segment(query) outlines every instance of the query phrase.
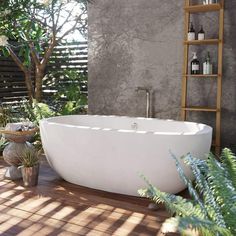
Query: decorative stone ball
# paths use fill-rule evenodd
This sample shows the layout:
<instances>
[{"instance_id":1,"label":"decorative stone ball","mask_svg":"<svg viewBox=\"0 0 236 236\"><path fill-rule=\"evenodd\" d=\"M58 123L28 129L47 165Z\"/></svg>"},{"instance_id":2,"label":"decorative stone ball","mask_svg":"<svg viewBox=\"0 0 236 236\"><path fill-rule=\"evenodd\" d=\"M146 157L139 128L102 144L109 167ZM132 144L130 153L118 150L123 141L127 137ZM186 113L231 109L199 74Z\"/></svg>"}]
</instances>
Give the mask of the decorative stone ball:
<instances>
[{"instance_id":1,"label":"decorative stone ball","mask_svg":"<svg viewBox=\"0 0 236 236\"><path fill-rule=\"evenodd\" d=\"M15 166L19 166L21 163L19 159L19 158L25 151L30 149L34 149L34 146L30 143L29 142L21 143L10 142L5 148L3 151L3 157L6 162L11 165Z\"/></svg>"}]
</instances>

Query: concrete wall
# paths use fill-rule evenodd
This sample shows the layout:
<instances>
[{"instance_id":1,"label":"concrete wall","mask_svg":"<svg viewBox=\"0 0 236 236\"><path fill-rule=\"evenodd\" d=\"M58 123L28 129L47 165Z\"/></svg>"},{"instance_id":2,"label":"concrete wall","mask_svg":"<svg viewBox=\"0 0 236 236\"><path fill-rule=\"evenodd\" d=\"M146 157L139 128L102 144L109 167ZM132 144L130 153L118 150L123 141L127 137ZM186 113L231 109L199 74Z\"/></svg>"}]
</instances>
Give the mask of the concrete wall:
<instances>
[{"instance_id":1,"label":"concrete wall","mask_svg":"<svg viewBox=\"0 0 236 236\"><path fill-rule=\"evenodd\" d=\"M183 59L183 27L184 23L183 10L184 0L93 0L89 7L89 114L96 114L139 116L145 116L145 93L135 91L136 86L145 86L152 88L152 116L157 118L180 119L182 71ZM222 109L222 140L224 146L233 146L236 139L236 128L235 124L236 118L236 49L235 45L236 37L236 1L226 0L225 25L224 68ZM189 84L189 104L194 105L214 106L216 95L216 82L212 80L191 80ZM192 19L197 30L202 23L209 38L217 36L218 19L216 13L209 13L201 15L195 15ZM215 114L190 113L189 120L204 122L213 126L215 122ZM191 49L197 51L201 60L204 60L207 51L210 50L215 66L217 62L217 51L215 46L205 47Z\"/></svg>"}]
</instances>

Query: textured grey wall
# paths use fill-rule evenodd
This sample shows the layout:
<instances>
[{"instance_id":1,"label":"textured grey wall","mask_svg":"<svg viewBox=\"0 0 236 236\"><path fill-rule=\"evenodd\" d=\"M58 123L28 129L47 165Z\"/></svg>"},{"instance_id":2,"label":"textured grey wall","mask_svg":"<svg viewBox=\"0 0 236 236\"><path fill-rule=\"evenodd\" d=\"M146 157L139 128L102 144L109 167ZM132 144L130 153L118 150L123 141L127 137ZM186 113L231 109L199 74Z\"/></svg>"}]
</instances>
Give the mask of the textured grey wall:
<instances>
[{"instance_id":1,"label":"textured grey wall","mask_svg":"<svg viewBox=\"0 0 236 236\"><path fill-rule=\"evenodd\" d=\"M144 86L152 88L152 116L157 118L180 119L182 66L183 62L183 10L184 0L93 0L89 7L89 114L96 114L139 116L145 116L145 92L135 92L136 86ZM235 45L236 39L236 0L226 0L225 25L224 68L222 109L222 137L223 145L232 147L236 138L236 128L235 124L236 116L236 49ZM214 80L193 81L189 82L189 104L194 105L215 105L215 92L216 84ZM198 24L203 24L209 38L217 36L217 13L209 13L211 14L195 15L192 20L198 30ZM189 115L189 120L200 121L214 126L215 114L210 114L193 113ZM208 49L211 53L216 66L217 61L215 45L207 48L192 48L199 52L200 57L204 58Z\"/></svg>"}]
</instances>

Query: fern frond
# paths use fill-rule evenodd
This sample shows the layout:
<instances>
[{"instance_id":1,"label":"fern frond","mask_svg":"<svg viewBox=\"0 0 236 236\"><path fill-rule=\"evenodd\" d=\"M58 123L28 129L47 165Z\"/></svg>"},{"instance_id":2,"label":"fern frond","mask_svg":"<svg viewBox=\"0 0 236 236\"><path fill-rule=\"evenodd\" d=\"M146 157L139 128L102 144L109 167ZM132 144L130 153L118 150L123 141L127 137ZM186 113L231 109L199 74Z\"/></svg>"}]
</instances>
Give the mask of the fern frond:
<instances>
[{"instance_id":1,"label":"fern frond","mask_svg":"<svg viewBox=\"0 0 236 236\"><path fill-rule=\"evenodd\" d=\"M226 227L222 211L221 210L220 204L216 201L215 196L212 190L207 178L207 174L209 173L209 169L208 162L204 160L200 160L189 155L185 158L185 162L191 167L193 173L196 180L196 185L197 187L203 195L204 205L203 207L206 213L209 220L212 219L217 222L219 226ZM210 154L209 157L210 158L212 154Z\"/></svg>"},{"instance_id":2,"label":"fern frond","mask_svg":"<svg viewBox=\"0 0 236 236\"><path fill-rule=\"evenodd\" d=\"M222 154L222 163L215 159L215 157L210 153L207 160L200 160L188 155L184 159L185 163L191 168L196 181L196 185L193 185L192 181L186 177L178 159L172 154L171 155L175 161L177 169L181 178L188 187L191 196L193 200L186 199L172 194L162 192L156 188L144 177L143 177L149 188L139 191L140 194L151 199L157 203L164 203L167 209L176 214L176 217L168 220L165 225L170 222L171 229L174 230L178 229L181 234L186 235L192 235L191 232L196 232L203 236L232 236L236 235L235 218L236 220L236 199L235 176L236 164L235 157L230 150L225 149Z\"/></svg>"},{"instance_id":3,"label":"fern frond","mask_svg":"<svg viewBox=\"0 0 236 236\"><path fill-rule=\"evenodd\" d=\"M179 175L187 187L189 192L190 196L192 196L195 202L199 205L203 215L205 215L205 217L207 217L207 213L204 207L203 201L201 199L198 192L197 191L194 187L192 181L189 180L184 173L184 172L180 164L180 163L173 153L170 152L170 153L172 157L175 161L177 170L179 174ZM188 154L187 157L191 155L189 154Z\"/></svg>"},{"instance_id":4,"label":"fern frond","mask_svg":"<svg viewBox=\"0 0 236 236\"><path fill-rule=\"evenodd\" d=\"M207 162L209 167L208 180L210 186L214 195L214 197L220 206L222 214L223 217L227 227L232 229L235 228L235 224L236 214L235 210L236 206L236 190L233 185L232 181L228 177L227 171L221 163L217 161L214 157L210 157ZM216 217L215 221L218 222L219 219ZM236 228L234 232L236 233Z\"/></svg>"},{"instance_id":5,"label":"fern frond","mask_svg":"<svg viewBox=\"0 0 236 236\"><path fill-rule=\"evenodd\" d=\"M186 216L193 215L199 217L204 218L204 216L201 211L199 205L195 204L194 203L194 202L188 199L186 199L180 196L176 196L176 195L163 192L154 187L143 175L142 177L146 183L147 183L148 187L147 189L142 189L138 190L138 192L142 197L146 197L158 204L163 203L166 207L172 214L176 214L180 216Z\"/></svg>"},{"instance_id":6,"label":"fern frond","mask_svg":"<svg viewBox=\"0 0 236 236\"><path fill-rule=\"evenodd\" d=\"M203 236L214 236L218 235L225 236L233 236L233 234L226 228L218 226L218 225L211 221L203 219L200 219L196 217L191 217L187 216L189 217L173 217L166 220L163 224L161 229L163 233L174 232L176 232L176 228L183 235L195 235L194 232L198 232Z\"/></svg>"},{"instance_id":7,"label":"fern frond","mask_svg":"<svg viewBox=\"0 0 236 236\"><path fill-rule=\"evenodd\" d=\"M228 174L228 178L231 179L233 185L236 190L236 157L228 148L224 148L221 155L221 160L224 167L227 170Z\"/></svg>"}]
</instances>

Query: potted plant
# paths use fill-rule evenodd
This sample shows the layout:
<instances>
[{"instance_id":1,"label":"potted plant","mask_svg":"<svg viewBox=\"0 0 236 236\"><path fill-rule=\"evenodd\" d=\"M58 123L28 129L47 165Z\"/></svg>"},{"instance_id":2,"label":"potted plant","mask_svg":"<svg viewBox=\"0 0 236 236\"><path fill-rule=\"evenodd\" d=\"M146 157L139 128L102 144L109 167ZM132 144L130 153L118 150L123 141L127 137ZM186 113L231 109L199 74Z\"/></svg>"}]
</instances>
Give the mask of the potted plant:
<instances>
[{"instance_id":1,"label":"potted plant","mask_svg":"<svg viewBox=\"0 0 236 236\"><path fill-rule=\"evenodd\" d=\"M40 151L38 151L34 149L26 149L19 157L21 164L19 167L21 170L23 181L24 186L28 187L35 186L38 184L38 180L40 161Z\"/></svg>"}]
</instances>

